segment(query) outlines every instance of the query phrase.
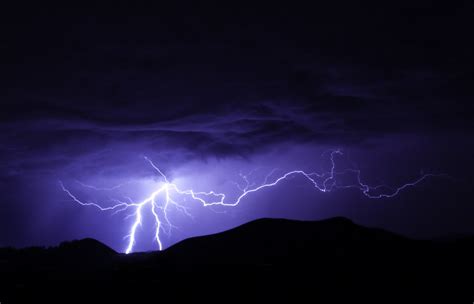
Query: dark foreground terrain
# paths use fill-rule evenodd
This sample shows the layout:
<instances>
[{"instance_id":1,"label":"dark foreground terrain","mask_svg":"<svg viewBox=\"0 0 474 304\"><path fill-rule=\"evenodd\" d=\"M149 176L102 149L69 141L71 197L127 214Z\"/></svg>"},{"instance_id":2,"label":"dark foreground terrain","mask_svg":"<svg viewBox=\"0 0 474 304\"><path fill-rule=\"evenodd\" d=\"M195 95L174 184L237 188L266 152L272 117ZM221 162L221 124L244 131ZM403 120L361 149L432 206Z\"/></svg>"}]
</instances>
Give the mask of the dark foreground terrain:
<instances>
[{"instance_id":1,"label":"dark foreground terrain","mask_svg":"<svg viewBox=\"0 0 474 304\"><path fill-rule=\"evenodd\" d=\"M89 239L64 243L54 248L0 249L0 303L5 304L19 302L38 303L63 302L99 302L160 303L187 300L197 303L215 301L225 302L244 301L270 301L322 303L333 302L354 303L362 300L381 303L474 303L474 238L467 238L437 241L412 240L383 230L361 227L344 218L334 218L328 220L313 222L267 219L258 220L219 234L189 239L164 251L127 255L119 254L97 241Z\"/></svg>"}]
</instances>

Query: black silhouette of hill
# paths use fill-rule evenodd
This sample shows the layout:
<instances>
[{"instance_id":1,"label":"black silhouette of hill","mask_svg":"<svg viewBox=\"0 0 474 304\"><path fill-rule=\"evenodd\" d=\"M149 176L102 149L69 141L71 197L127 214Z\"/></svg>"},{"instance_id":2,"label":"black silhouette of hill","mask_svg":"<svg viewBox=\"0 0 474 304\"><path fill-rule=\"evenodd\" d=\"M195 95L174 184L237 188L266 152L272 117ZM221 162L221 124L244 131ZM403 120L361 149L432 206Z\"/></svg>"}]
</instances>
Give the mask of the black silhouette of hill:
<instances>
[{"instance_id":1,"label":"black silhouette of hill","mask_svg":"<svg viewBox=\"0 0 474 304\"><path fill-rule=\"evenodd\" d=\"M171 247L163 253L165 258L178 259L180 263L207 264L228 264L230 260L238 264L298 263L304 260L309 263L314 256L331 255L334 248L347 251L355 250L354 245L358 243L364 243L360 250L374 242L383 242L378 244L379 248L395 245L404 241L409 241L405 238L379 229L370 229L356 225L346 218L339 217L317 222L299 221L279 219L260 219L222 233L188 239ZM328 242L332 245L327 247L320 245Z\"/></svg>"},{"instance_id":2,"label":"black silhouette of hill","mask_svg":"<svg viewBox=\"0 0 474 304\"><path fill-rule=\"evenodd\" d=\"M344 217L312 222L277 219L261 219L221 233L188 239L177 244L162 252L137 253L129 255L119 254L96 240L88 239L63 243L53 248L0 249L1 302L62 301L79 300L89 302L96 300L134 302L151 298L157 301L186 299L196 301L216 299L249 300L282 300L286 298L292 301L321 300L325 302L371 301L381 303L393 302L442 303L472 303L474 292L473 270L474 242L473 237L446 239L439 241L413 240L384 230L359 226ZM58 291L66 293L70 296L64 299Z\"/></svg>"},{"instance_id":3,"label":"black silhouette of hill","mask_svg":"<svg viewBox=\"0 0 474 304\"><path fill-rule=\"evenodd\" d=\"M61 243L58 248L53 248L61 252L64 254L68 254L81 255L82 257L87 256L92 258L103 257L109 257L117 253L114 250L98 241L90 238L85 239Z\"/></svg>"}]
</instances>

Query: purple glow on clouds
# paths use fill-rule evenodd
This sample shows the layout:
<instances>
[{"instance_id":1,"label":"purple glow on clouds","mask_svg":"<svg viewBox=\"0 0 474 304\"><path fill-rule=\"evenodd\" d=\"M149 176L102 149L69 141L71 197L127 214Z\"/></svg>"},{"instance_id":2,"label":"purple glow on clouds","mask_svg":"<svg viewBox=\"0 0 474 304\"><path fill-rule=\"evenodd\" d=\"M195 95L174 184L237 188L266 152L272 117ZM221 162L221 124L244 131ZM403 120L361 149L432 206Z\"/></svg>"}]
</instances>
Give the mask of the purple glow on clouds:
<instances>
[{"instance_id":1,"label":"purple glow on clouds","mask_svg":"<svg viewBox=\"0 0 474 304\"><path fill-rule=\"evenodd\" d=\"M228 208L219 205L205 208L198 202L186 197L178 202L185 210L171 208L167 213L171 226L164 227L163 218L159 223L147 212L140 212L140 224L133 238L146 240L135 240L127 250L145 250L156 249L156 245L149 241L156 238L161 246L167 247L180 240L192 236L212 233L235 226L244 221L261 217L289 217L308 219L314 219L318 209L325 200L323 196L319 196L307 190L312 187L304 177L296 175L289 178L270 189L264 189L247 196L236 208ZM265 180L271 182L286 172L299 168L304 168L310 172L331 172L331 151L319 149L309 146L300 145L289 149L280 147L269 153L248 159L210 159L205 162L194 161L171 168L165 173L170 183L175 184L181 189L192 189L196 191L215 191L226 195L226 202L234 202L246 185L242 175L248 178L249 190L263 184ZM110 207L123 202L140 202L163 185L163 178L153 170L148 166L142 159L142 165L136 164L128 168L119 165L122 177L116 173L111 177L106 175L101 177L91 176L84 182L75 181L72 188L67 186L75 195L80 195L81 202L98 204L102 207ZM123 235L130 237L130 228L135 221L136 210L131 208L124 211L126 221L117 225L129 232ZM341 157L336 154L334 161L336 165L336 171L349 168L358 169L357 165L348 157ZM337 180L342 185L357 185L356 175L350 174L341 175ZM157 224L163 225L159 238L149 232L156 229ZM298 200L312 202L315 206L301 206ZM277 204L288 204L283 209ZM138 177L133 177L136 172L141 172ZM376 190L370 194L384 193ZM419 176L409 179L414 182ZM117 198L122 201L110 201ZM270 171L274 173L267 178ZM271 166L280 163L279 167ZM394 190L388 190L389 195ZM285 154L278 153L285 150ZM359 191L352 191L352 195ZM281 202L284 198L288 202Z\"/></svg>"},{"instance_id":2,"label":"purple glow on clouds","mask_svg":"<svg viewBox=\"0 0 474 304\"><path fill-rule=\"evenodd\" d=\"M297 167L327 171L329 167L327 148L324 158L322 149L299 146L290 149L282 147L270 152L249 158L213 158L177 163L173 166L163 160L159 162L172 183L176 183L183 189L190 189L205 191L213 190L227 194L230 200L237 198L240 193L234 182L244 183L239 173L247 174L252 171L251 179L261 182L272 169L277 169L276 173L288 171ZM283 206L285 210L281 210L282 198L287 197L304 200L313 199L315 194L307 193L308 182L301 178L297 177L281 184L281 190L274 189L250 196L237 208L224 208L219 206L204 208L192 201L185 204L193 218L187 217L177 210L172 210L169 214L171 223L176 226L170 235L162 234L162 239L166 247L182 239L193 236L213 233L230 228L247 221L262 217L284 217L293 214L297 218L301 216L298 203L292 202L293 207ZM99 175L70 166L72 173L66 175L63 181L68 184L68 189L85 201L97 202L109 201L111 197L133 197L133 201L139 201L147 197L162 182L162 178L147 164L139 154L131 153L126 161L117 159L111 162L109 158L101 156L91 161L96 164L100 160L106 160ZM93 214L96 210L79 210L69 198L63 195L62 202L80 213L86 213L91 219L104 218L103 226L115 226L115 234L114 249L123 250L123 236L128 234L128 229L133 222L133 218L123 221L124 215L118 214L112 217L106 214ZM136 244L134 251L156 249L153 239L154 222L149 213L144 213L143 225L137 234L140 239ZM122 183L121 187L112 191L97 191L80 184L70 176L80 176L82 183L100 188L109 188ZM148 154L160 159L160 153L155 154L148 150ZM287 212L288 209L295 209L295 212ZM317 154L316 161L312 158Z\"/></svg>"},{"instance_id":3,"label":"purple glow on clouds","mask_svg":"<svg viewBox=\"0 0 474 304\"><path fill-rule=\"evenodd\" d=\"M208 191L213 189L232 194L236 189L232 182L241 180L239 174L258 169L257 174L266 174L276 167L283 172L297 169L320 172L328 169L329 162L323 153L340 146L346 155L337 164L344 168L357 166L363 174L362 179L370 185L382 184L399 185L420 176L420 170L427 172L444 172L456 177L462 169L457 162L468 154L454 154L449 147L452 137L411 135L402 133L389 135L365 134L366 139L360 140L357 134L347 137L332 117L313 122L315 117L300 112L280 109L268 114L236 119L234 115L212 121L212 127L200 116L194 116L171 123L152 124L147 127L101 125L68 121L58 126L55 119L46 124L31 121L22 125L18 123L5 125L10 131L3 134L5 146L2 177L0 185L6 195L2 229L10 231L1 241L3 245L52 245L64 240L93 237L122 252L124 248L124 237L129 233L130 219L124 221L124 215L98 212L92 208L84 208L71 201L58 186L59 179L81 198L99 200L108 199L110 195L107 191L99 192L84 188L76 182L106 188L130 182L112 193L118 196L129 196L137 200L145 198L160 180L155 171L142 159L145 155L157 163L170 179L186 188ZM169 214L176 228L170 235L163 234L163 244L167 247L185 238L222 231L261 217L277 217L312 220L322 219L333 216L346 216L360 223L385 228L410 235L424 237L469 230L469 211L464 216L450 210L453 185L451 181L428 180L392 199L371 201L356 190L336 191L328 195L315 191L304 179L296 177L268 191L255 193L236 209L204 208L191 204L193 220L175 211ZM145 213L135 251L157 249L153 239L153 219ZM174 125L173 130L162 131L163 125ZM452 162L439 163L439 155ZM444 214L443 218L432 220L440 213ZM457 143L466 140L459 136ZM429 154L435 148L438 154ZM462 191L468 188L458 187Z\"/></svg>"},{"instance_id":4,"label":"purple glow on clouds","mask_svg":"<svg viewBox=\"0 0 474 304\"><path fill-rule=\"evenodd\" d=\"M240 179L236 181L223 179L222 186L210 186L209 180L203 179L208 189L204 186L197 188L192 184L195 179L191 177L191 185L183 186L184 182L176 178L172 178L162 171L152 160L145 156L144 160L155 170L160 180L152 182L147 194L143 198L135 199L128 195L120 194L121 190L136 182L128 181L109 187L99 187L76 181L77 184L90 191L108 193L106 197L85 199L79 197L60 181L59 184L62 190L75 202L84 207L93 207L102 212L127 213L126 219L134 218L128 233L125 237L128 243L124 253L133 253L139 235L139 231L143 226L144 213L151 212L154 225L154 240L157 244L159 251L164 249L162 234L166 233L169 237L173 230L177 228L170 218L173 211L194 219L194 210L187 204L194 203L201 207L213 209L228 208L237 208L256 193L268 191L296 178L303 178L316 190L324 193L328 193L342 189L357 189L366 197L372 199L386 199L395 197L405 190L418 185L430 178L448 178L443 174L421 173L420 176L400 185L392 186L387 184L371 185L362 180L362 172L355 166L341 168L339 159L345 154L339 149L324 152L328 158L329 168L317 172L300 169L292 170L283 170L279 168L274 168L262 174L262 167L256 167L247 173L238 172ZM299 192L298 189L289 189L288 192ZM229 191L229 185L233 185L234 191ZM229 178L227 173L223 178Z\"/></svg>"},{"instance_id":5,"label":"purple glow on clouds","mask_svg":"<svg viewBox=\"0 0 474 304\"><path fill-rule=\"evenodd\" d=\"M132 16L128 7L116 16L107 7L105 15L93 17L90 10L77 10L71 15L41 9L6 15L1 53L0 170L0 246L54 245L65 240L93 237L121 252L130 224L121 216L81 207L73 203L58 186L59 179L85 199L106 199L107 193L95 193L79 185L76 180L99 187L110 187L125 182L132 182L113 193L139 199L146 196L158 180L155 171L142 160L144 155L150 157L170 177L186 187L221 190L230 193L234 190L228 180L240 180L239 172L247 173L256 168L290 170L323 171L328 163L321 153L339 147L346 153L341 167L357 166L368 184L401 185L424 172L447 173L455 180L430 179L392 199L370 200L354 188L327 194L316 191L303 179L295 178L269 191L256 193L237 208L222 210L195 207L193 220L179 214L171 214L177 227L169 237L163 235L166 246L188 237L222 231L260 217L277 217L314 220L343 215L361 224L380 227L415 237L435 237L458 233L474 233L474 165L472 65L472 47L469 39L472 19L470 7L448 10L444 4L431 4L426 9L404 12L402 22L399 10L385 4L373 10L357 3L343 13L337 4L334 8L337 18L323 10L277 9L264 5L260 10L248 9L240 3L215 20L211 10L192 7L186 13L180 5L173 15L162 9ZM145 216L136 251L153 249L153 219ZM430 16L444 16L447 23ZM197 11L210 18L198 18Z\"/></svg>"}]
</instances>

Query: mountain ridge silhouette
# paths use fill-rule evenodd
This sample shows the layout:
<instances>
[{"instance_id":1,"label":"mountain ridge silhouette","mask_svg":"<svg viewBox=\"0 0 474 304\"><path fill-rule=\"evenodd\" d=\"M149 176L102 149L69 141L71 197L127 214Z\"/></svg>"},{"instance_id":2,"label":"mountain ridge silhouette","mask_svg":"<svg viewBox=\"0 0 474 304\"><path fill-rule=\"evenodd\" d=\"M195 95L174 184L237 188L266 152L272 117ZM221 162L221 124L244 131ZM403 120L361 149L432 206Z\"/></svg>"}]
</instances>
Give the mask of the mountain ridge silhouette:
<instances>
[{"instance_id":1,"label":"mountain ridge silhouette","mask_svg":"<svg viewBox=\"0 0 474 304\"><path fill-rule=\"evenodd\" d=\"M302 299L307 297L346 301L360 298L386 302L393 300L434 301L442 300L454 303L459 299L470 301L474 294L474 280L469 277L474 269L474 238L470 237L448 241L414 240L382 229L360 226L345 218L339 217L320 221L301 221L281 219L259 219L220 233L190 238L161 251L135 253L127 255L116 252L100 242L89 238L61 243L58 247L16 249L0 248L0 297L2 292L12 299L28 300L28 296L39 290L43 293L59 289L82 294L96 294L120 300L130 297L136 300L138 290L166 290L175 297L188 299L211 286L215 293L234 293L239 290L237 297L242 299L256 294L265 299L278 299L282 296L299 295ZM123 296L105 291L115 289L124 291ZM190 293L179 292L183 289Z\"/></svg>"}]
</instances>

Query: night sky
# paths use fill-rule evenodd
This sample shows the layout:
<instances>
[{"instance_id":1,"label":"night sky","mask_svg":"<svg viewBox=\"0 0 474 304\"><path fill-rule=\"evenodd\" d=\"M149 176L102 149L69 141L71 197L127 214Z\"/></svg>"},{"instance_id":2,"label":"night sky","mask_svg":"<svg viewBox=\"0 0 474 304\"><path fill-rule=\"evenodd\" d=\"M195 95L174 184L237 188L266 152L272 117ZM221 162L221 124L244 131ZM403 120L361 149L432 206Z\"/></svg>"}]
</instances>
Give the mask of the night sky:
<instances>
[{"instance_id":1,"label":"night sky","mask_svg":"<svg viewBox=\"0 0 474 304\"><path fill-rule=\"evenodd\" d=\"M473 137L474 5L471 1L414 1L383 2L335 1L309 6L286 3L191 4L183 1L151 7L117 6L67 8L37 4L33 7L5 7L1 10L0 43L0 246L57 245L60 241L93 237L122 252L132 219L76 204L59 187L60 180L84 200L105 200L117 197L145 198L160 179L143 157L150 157L168 177L178 184L201 191L220 190L234 196L238 191L231 182L242 182L239 173L257 172L251 177L257 182L272 170L329 170L328 150L341 149L345 152L339 164L358 167L365 182L398 186L425 173L445 173L452 178L430 178L394 198L374 200L351 188L323 194L298 177L251 196L236 208L205 208L188 201L192 219L175 210L170 215L176 228L163 239L165 248L187 237L219 232L261 217L315 220L344 215L359 224L380 227L415 238L431 238L474 233L474 150ZM152 221L146 217L138 235L136 250L154 250ZM81 186L77 181L99 187L112 187L123 182L127 184L118 190L101 192Z\"/></svg>"}]
</instances>

